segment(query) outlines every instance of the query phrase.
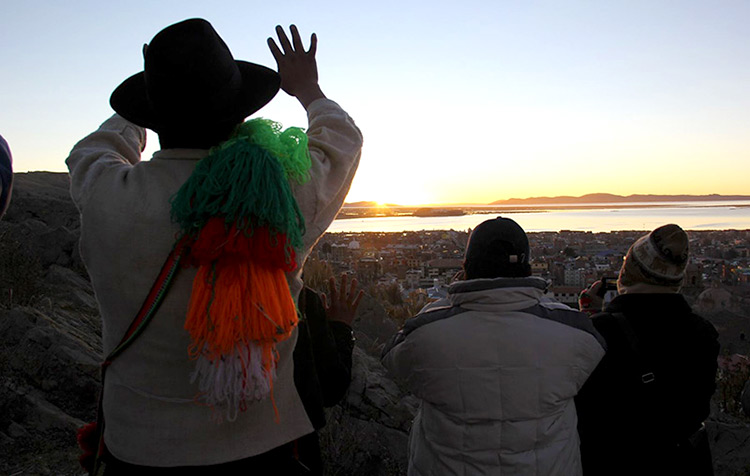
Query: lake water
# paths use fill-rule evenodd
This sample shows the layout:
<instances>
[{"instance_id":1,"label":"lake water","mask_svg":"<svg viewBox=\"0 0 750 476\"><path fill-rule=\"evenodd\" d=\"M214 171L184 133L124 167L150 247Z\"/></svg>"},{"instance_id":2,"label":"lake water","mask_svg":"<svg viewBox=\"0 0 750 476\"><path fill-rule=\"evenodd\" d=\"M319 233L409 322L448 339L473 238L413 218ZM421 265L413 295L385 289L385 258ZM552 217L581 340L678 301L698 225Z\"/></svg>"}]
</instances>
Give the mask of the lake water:
<instances>
[{"instance_id":1,"label":"lake water","mask_svg":"<svg viewBox=\"0 0 750 476\"><path fill-rule=\"evenodd\" d=\"M382 217L337 220L329 227L328 232L390 232L432 230L466 230L474 227L485 220L500 216L512 218L527 231L549 231L572 230L599 232L627 230L651 230L666 223L675 223L688 230L750 229L750 201L711 201L707 202L674 202L627 204L587 204L602 208L584 209L571 209L564 205L546 206L524 207L522 211L516 206L504 206L492 207L497 213L481 214L471 214L449 217ZM628 208L629 204L638 208Z\"/></svg>"}]
</instances>

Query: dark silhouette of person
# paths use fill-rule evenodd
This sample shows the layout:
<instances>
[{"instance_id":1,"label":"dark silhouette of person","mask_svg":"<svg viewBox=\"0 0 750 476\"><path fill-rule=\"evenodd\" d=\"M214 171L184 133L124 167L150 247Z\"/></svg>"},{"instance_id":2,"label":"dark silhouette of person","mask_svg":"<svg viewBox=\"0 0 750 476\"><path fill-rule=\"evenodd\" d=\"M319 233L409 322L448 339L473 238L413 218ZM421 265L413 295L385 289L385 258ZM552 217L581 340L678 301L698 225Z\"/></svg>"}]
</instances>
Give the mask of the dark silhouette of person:
<instances>
[{"instance_id":1,"label":"dark silhouette of person","mask_svg":"<svg viewBox=\"0 0 750 476\"><path fill-rule=\"evenodd\" d=\"M297 339L295 302L302 288L301 265L341 208L360 160L362 134L346 112L323 94L318 82L315 34L307 51L296 27L291 26L291 38L277 26L278 41L268 40L279 71L236 59L210 23L202 19L189 19L164 28L144 49L144 71L125 80L113 93L109 102L117 113L75 146L67 160L71 178L71 193L82 219L80 249L98 300L103 323L103 344L105 356L118 344L179 237L189 240L185 267L180 268L149 327L109 366L103 384L104 441L108 450L105 474L296 474L305 472L294 452L293 441L315 430L294 384L293 352ZM274 97L280 88L300 101L310 121L304 134L245 118L259 110ZM161 149L148 161L141 161L146 127L158 133ZM219 236L219 246L204 248L204 258L198 257L198 243L210 243L211 236ZM201 305L198 290L208 291L209 303ZM260 215L272 209L254 204L277 204L272 215ZM281 220L284 228L272 228L268 220ZM213 298L220 290L237 298ZM262 328L273 329L269 338L259 334ZM266 307L268 296L281 308ZM189 215L200 207L204 215ZM254 253L256 243L264 253ZM212 259L212 252L226 253ZM184 197L182 210L176 203Z\"/></svg>"},{"instance_id":2,"label":"dark silhouette of person","mask_svg":"<svg viewBox=\"0 0 750 476\"><path fill-rule=\"evenodd\" d=\"M0 135L0 218L2 218L9 204L11 196L13 181L12 158L10 149L4 138Z\"/></svg>"},{"instance_id":3,"label":"dark silhouette of person","mask_svg":"<svg viewBox=\"0 0 750 476\"><path fill-rule=\"evenodd\" d=\"M712 475L712 461L703 422L709 416L711 396L714 392L719 348L718 335L712 324L693 312L679 291L684 279L688 256L688 236L678 225L670 224L658 228L637 240L627 252L617 280L619 295L613 299L603 312L592 317L593 324L608 343L607 353L576 398L584 475L661 475L668 474L691 475Z\"/></svg>"}]
</instances>

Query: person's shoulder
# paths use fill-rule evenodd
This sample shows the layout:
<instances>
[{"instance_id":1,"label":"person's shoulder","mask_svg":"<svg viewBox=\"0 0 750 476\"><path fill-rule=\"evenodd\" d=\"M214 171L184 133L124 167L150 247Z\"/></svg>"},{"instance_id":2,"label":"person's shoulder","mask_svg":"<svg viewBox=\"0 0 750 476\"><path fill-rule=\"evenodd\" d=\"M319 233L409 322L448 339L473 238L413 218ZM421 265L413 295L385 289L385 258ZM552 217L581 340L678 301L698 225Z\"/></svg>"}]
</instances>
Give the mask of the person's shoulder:
<instances>
[{"instance_id":1,"label":"person's shoulder","mask_svg":"<svg viewBox=\"0 0 750 476\"><path fill-rule=\"evenodd\" d=\"M689 325L697 333L703 334L710 339L718 339L718 333L713 324L708 320L694 311L683 294L674 294L675 298L674 307L676 311L683 315L679 320Z\"/></svg>"},{"instance_id":2,"label":"person's shoulder","mask_svg":"<svg viewBox=\"0 0 750 476\"><path fill-rule=\"evenodd\" d=\"M718 332L713 324L707 319L700 315L696 313L691 311L690 318L696 331L706 335L710 339L718 339Z\"/></svg>"},{"instance_id":3,"label":"person's shoulder","mask_svg":"<svg viewBox=\"0 0 750 476\"><path fill-rule=\"evenodd\" d=\"M434 323L443 322L457 315L464 313L468 310L459 306L454 306L447 304L442 305L437 305L424 309L414 317L406 321L402 330L405 336L406 336L419 329L424 328Z\"/></svg>"},{"instance_id":4,"label":"person's shoulder","mask_svg":"<svg viewBox=\"0 0 750 476\"><path fill-rule=\"evenodd\" d=\"M602 348L606 349L606 341L593 325L588 315L580 311L563 304L552 301L544 300L531 307L522 311L542 319L564 325L571 328L591 336L597 341Z\"/></svg>"},{"instance_id":5,"label":"person's shoulder","mask_svg":"<svg viewBox=\"0 0 750 476\"><path fill-rule=\"evenodd\" d=\"M611 326L616 318L614 313L607 311L602 311L591 316L591 321L597 329L601 326L606 327Z\"/></svg>"},{"instance_id":6,"label":"person's shoulder","mask_svg":"<svg viewBox=\"0 0 750 476\"><path fill-rule=\"evenodd\" d=\"M544 319L561 323L573 327L588 331L592 328L589 316L582 312L557 301L549 300L541 300L535 305L522 311Z\"/></svg>"},{"instance_id":7,"label":"person's shoulder","mask_svg":"<svg viewBox=\"0 0 750 476\"><path fill-rule=\"evenodd\" d=\"M606 311L602 311L590 317L591 323L596 330L604 339L607 342L608 350L611 350L613 337L622 334L622 323L618 322L618 319L624 318L624 314Z\"/></svg>"}]
</instances>

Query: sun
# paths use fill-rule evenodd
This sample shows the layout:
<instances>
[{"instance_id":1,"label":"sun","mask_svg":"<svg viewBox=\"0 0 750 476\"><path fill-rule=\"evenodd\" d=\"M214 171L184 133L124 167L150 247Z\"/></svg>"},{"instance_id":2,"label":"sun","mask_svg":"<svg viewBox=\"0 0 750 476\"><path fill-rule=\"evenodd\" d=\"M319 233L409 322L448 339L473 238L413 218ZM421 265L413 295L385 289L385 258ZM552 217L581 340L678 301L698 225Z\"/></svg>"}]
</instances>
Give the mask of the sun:
<instances>
[{"instance_id":1,"label":"sun","mask_svg":"<svg viewBox=\"0 0 750 476\"><path fill-rule=\"evenodd\" d=\"M373 203L379 208L395 205L406 206L415 206L434 203L435 199L434 194L424 184L416 183L409 183L407 187L390 176L376 177L364 175L356 177L346 201L350 202L368 201Z\"/></svg>"},{"instance_id":2,"label":"sun","mask_svg":"<svg viewBox=\"0 0 750 476\"><path fill-rule=\"evenodd\" d=\"M434 197L431 197L430 194L416 187L394 190L387 190L388 196L385 197L381 195L375 199L375 201L378 207L387 207L391 205L412 206L426 205L432 203Z\"/></svg>"}]
</instances>

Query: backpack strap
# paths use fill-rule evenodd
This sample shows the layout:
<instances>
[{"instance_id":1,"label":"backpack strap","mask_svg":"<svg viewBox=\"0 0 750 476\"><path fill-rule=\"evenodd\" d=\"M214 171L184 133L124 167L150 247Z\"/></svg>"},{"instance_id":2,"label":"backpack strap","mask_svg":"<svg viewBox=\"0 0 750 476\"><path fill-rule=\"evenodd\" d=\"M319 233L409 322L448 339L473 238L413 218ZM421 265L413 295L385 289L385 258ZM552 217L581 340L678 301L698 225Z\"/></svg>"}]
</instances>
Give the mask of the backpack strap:
<instances>
[{"instance_id":1,"label":"backpack strap","mask_svg":"<svg viewBox=\"0 0 750 476\"><path fill-rule=\"evenodd\" d=\"M654 374L651 361L647 357L640 343L640 341L627 318L623 313L618 312L612 314L619 328L622 332L629 347L631 352L636 358L641 376L641 383L645 385L655 382L656 375Z\"/></svg>"}]
</instances>

